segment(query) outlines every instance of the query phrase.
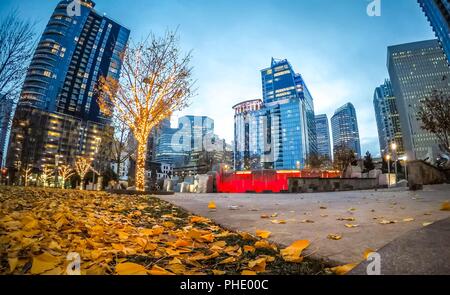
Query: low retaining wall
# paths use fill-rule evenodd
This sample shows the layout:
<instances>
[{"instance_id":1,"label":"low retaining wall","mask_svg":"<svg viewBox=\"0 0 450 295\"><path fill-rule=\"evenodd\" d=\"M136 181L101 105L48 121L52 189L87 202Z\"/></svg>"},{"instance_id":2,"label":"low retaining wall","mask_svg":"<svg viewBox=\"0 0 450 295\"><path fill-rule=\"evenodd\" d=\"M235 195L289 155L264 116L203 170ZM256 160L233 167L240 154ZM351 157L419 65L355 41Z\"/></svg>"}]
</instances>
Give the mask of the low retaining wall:
<instances>
[{"instance_id":1,"label":"low retaining wall","mask_svg":"<svg viewBox=\"0 0 450 295\"><path fill-rule=\"evenodd\" d=\"M449 177L448 170L442 170L432 165L420 160L412 161L407 163L408 179L410 189L421 189L423 185L440 184L444 183L449 182Z\"/></svg>"},{"instance_id":2,"label":"low retaining wall","mask_svg":"<svg viewBox=\"0 0 450 295\"><path fill-rule=\"evenodd\" d=\"M362 190L373 189L378 187L378 178L289 178L289 193L325 192L342 191L355 190Z\"/></svg>"}]
</instances>

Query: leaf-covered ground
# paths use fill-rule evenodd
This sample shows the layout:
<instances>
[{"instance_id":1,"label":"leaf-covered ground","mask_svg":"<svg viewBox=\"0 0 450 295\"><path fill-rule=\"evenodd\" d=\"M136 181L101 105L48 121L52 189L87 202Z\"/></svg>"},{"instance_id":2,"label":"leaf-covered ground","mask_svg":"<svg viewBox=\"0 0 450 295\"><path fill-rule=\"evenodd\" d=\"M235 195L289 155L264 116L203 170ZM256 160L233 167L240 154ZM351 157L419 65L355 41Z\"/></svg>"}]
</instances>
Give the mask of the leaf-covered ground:
<instances>
[{"instance_id":1,"label":"leaf-covered ground","mask_svg":"<svg viewBox=\"0 0 450 295\"><path fill-rule=\"evenodd\" d=\"M95 275L100 274L183 274L187 275L198 274L210 275L235 274L325 274L325 264L302 257L302 250L310 245L308 241L299 241L281 251L276 245L263 238L256 237L247 233L234 233L220 227L203 217L192 215L185 211L159 199L147 196L133 196L113 195L102 192L84 192L68 190L9 187L0 187L0 274L66 274L67 267L71 261L66 258L69 253L79 253L81 260L81 274Z\"/></svg>"}]
</instances>

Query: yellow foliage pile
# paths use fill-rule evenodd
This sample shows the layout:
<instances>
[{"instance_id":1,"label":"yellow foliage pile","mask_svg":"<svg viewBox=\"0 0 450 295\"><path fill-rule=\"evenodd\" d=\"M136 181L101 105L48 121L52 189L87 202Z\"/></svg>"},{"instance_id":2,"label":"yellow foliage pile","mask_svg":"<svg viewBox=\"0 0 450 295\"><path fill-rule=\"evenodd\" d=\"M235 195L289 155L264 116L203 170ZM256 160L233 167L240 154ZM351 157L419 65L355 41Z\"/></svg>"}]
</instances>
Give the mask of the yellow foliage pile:
<instances>
[{"instance_id":1,"label":"yellow foliage pile","mask_svg":"<svg viewBox=\"0 0 450 295\"><path fill-rule=\"evenodd\" d=\"M291 265L302 262L301 252L310 244L307 240L295 243L280 253L275 245L266 240L271 233L264 231L257 231L258 238L247 233L233 233L214 224L207 218L192 215L166 202L147 196L121 196L98 192L89 192L49 189L1 187L0 192L0 274L66 274L71 261L67 259L68 253L78 253L81 259L80 268L81 274L93 275L112 274L137 275L142 274L159 275L182 274L190 275L199 274L245 274L272 273L270 265L274 262ZM294 273L296 268L282 266L284 273L288 268Z\"/></svg>"}]
</instances>

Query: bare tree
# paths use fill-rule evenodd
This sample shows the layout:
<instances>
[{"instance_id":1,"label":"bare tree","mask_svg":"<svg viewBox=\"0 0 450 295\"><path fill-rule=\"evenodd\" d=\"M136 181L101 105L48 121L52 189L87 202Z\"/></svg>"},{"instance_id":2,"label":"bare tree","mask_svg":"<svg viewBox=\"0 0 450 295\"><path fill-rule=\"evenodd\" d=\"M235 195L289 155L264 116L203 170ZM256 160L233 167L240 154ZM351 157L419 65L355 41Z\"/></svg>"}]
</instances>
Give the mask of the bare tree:
<instances>
[{"instance_id":1,"label":"bare tree","mask_svg":"<svg viewBox=\"0 0 450 295\"><path fill-rule=\"evenodd\" d=\"M117 120L114 125L114 139L112 145L112 159L116 166L116 173L120 178L120 169L121 165L127 161L134 152L136 148L134 144L134 140L131 140L130 136L131 134L130 129L124 122Z\"/></svg>"},{"instance_id":2,"label":"bare tree","mask_svg":"<svg viewBox=\"0 0 450 295\"><path fill-rule=\"evenodd\" d=\"M191 58L191 53L181 56L176 33L168 32L162 37L150 36L150 39L128 47L122 55L123 64L120 81L110 77L101 77L99 89L100 93L98 101L101 110L105 115L113 116L130 128L137 142L136 161L136 190L145 191L145 165L147 153L147 143L151 130L164 119L169 117L175 111L185 108L189 99L194 93L192 76L192 69L189 65Z\"/></svg>"},{"instance_id":3,"label":"bare tree","mask_svg":"<svg viewBox=\"0 0 450 295\"><path fill-rule=\"evenodd\" d=\"M54 174L54 170L50 168L46 165L44 165L42 172L42 173L39 177L44 187L47 187L49 180L53 178Z\"/></svg>"},{"instance_id":4,"label":"bare tree","mask_svg":"<svg viewBox=\"0 0 450 295\"><path fill-rule=\"evenodd\" d=\"M430 97L425 98L422 102L418 112L418 120L422 122L421 128L436 135L439 141L439 147L443 152L450 153L450 96L443 93L443 92L434 91Z\"/></svg>"},{"instance_id":5,"label":"bare tree","mask_svg":"<svg viewBox=\"0 0 450 295\"><path fill-rule=\"evenodd\" d=\"M33 54L35 33L34 30L34 23L20 19L16 9L7 15L4 19L0 21L0 102L7 97L16 97L21 88L21 85L27 69L29 61Z\"/></svg>"},{"instance_id":6,"label":"bare tree","mask_svg":"<svg viewBox=\"0 0 450 295\"><path fill-rule=\"evenodd\" d=\"M87 173L92 169L91 164L92 164L92 160L90 158L84 157L78 157L75 163L75 170L80 177L81 181L80 186L80 190L83 190L84 188L84 183Z\"/></svg>"},{"instance_id":7,"label":"bare tree","mask_svg":"<svg viewBox=\"0 0 450 295\"><path fill-rule=\"evenodd\" d=\"M73 169L69 166L71 165L62 165L58 167L59 176L62 178L62 187L64 190L66 186L65 185L67 180L74 175Z\"/></svg>"},{"instance_id":8,"label":"bare tree","mask_svg":"<svg viewBox=\"0 0 450 295\"><path fill-rule=\"evenodd\" d=\"M346 147L342 146L339 146L335 148L334 153L334 160L333 164L334 168L340 170L343 176L344 175L346 170L347 170L348 165L353 163L356 159L355 152L352 150Z\"/></svg>"}]
</instances>

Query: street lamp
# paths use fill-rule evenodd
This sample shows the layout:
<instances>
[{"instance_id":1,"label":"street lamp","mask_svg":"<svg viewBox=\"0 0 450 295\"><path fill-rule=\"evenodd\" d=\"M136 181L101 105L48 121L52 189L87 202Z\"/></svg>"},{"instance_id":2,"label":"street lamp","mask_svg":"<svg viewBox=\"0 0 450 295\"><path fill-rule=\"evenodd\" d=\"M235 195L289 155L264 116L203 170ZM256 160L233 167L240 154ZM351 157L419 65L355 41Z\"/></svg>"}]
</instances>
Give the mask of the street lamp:
<instances>
[{"instance_id":1,"label":"street lamp","mask_svg":"<svg viewBox=\"0 0 450 295\"><path fill-rule=\"evenodd\" d=\"M390 161L391 157L388 153L386 156L386 159L388 163L388 189L390 186Z\"/></svg>"},{"instance_id":2,"label":"street lamp","mask_svg":"<svg viewBox=\"0 0 450 295\"><path fill-rule=\"evenodd\" d=\"M395 162L395 172L396 182L397 180L397 159L398 161L397 156L397 145L394 141L391 145L391 148L393 152L394 157L393 159Z\"/></svg>"},{"instance_id":3,"label":"street lamp","mask_svg":"<svg viewBox=\"0 0 450 295\"><path fill-rule=\"evenodd\" d=\"M408 177L407 166L407 159L408 161L406 154L403 158L405 165L405 177L406 181L408 181Z\"/></svg>"}]
</instances>

